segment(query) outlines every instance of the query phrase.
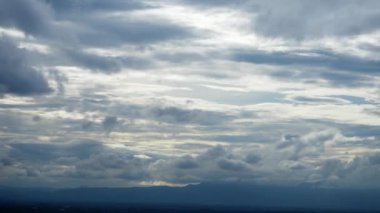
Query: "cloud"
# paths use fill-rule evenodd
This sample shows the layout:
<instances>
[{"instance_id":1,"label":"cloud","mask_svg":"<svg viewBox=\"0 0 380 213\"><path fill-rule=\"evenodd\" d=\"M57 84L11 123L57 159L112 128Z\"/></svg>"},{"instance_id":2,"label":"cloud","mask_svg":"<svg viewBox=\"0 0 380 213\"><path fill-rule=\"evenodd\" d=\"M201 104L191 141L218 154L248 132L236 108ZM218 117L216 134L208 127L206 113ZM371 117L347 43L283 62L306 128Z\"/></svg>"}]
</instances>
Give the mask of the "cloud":
<instances>
[{"instance_id":1,"label":"cloud","mask_svg":"<svg viewBox=\"0 0 380 213\"><path fill-rule=\"evenodd\" d=\"M246 169L246 168L245 164L241 161L234 160L228 159L221 159L218 161L218 165L221 169L225 170L234 171L240 171Z\"/></svg>"},{"instance_id":2,"label":"cloud","mask_svg":"<svg viewBox=\"0 0 380 213\"><path fill-rule=\"evenodd\" d=\"M181 169L193 169L199 167L199 165L193 157L189 156L185 156L180 158L175 162L175 167Z\"/></svg>"},{"instance_id":3,"label":"cloud","mask_svg":"<svg viewBox=\"0 0 380 213\"><path fill-rule=\"evenodd\" d=\"M100 179L107 182L111 179L119 178L120 180L141 181L148 179L149 175L147 167L151 161L150 159L143 159L135 157L135 153L130 151L122 150L118 151L107 147L100 141L83 139L81 140L59 141L49 142L27 141L19 142L21 141L11 140L6 142L9 149L6 153L6 156L0 156L2 164L1 168L7 178L3 180L11 184L17 179L16 183L24 185L32 182L33 185L60 187L70 185L74 180L74 187L83 179L86 179L89 185L96 183ZM1 149L4 153L7 150ZM43 180L43 184L38 182Z\"/></svg>"},{"instance_id":4,"label":"cloud","mask_svg":"<svg viewBox=\"0 0 380 213\"><path fill-rule=\"evenodd\" d=\"M110 134L115 127L119 124L118 118L115 116L107 116L103 119L102 124L102 125L104 129L107 133L108 134Z\"/></svg>"},{"instance_id":5,"label":"cloud","mask_svg":"<svg viewBox=\"0 0 380 213\"><path fill-rule=\"evenodd\" d=\"M257 9L254 20L253 27L256 32L265 36L274 37L283 37L289 39L301 39L318 38L326 36L349 36L373 32L379 29L380 25L377 21L380 17L379 2L371 0L360 2L353 0L346 1L338 0L327 1L325 0L310 1L294 0L288 0L285 5L280 1L253 1Z\"/></svg>"},{"instance_id":6,"label":"cloud","mask_svg":"<svg viewBox=\"0 0 380 213\"><path fill-rule=\"evenodd\" d=\"M256 176L256 174L252 173L250 166L237 156L235 155L233 151L225 147L218 145L202 151L197 157L183 156L176 158L169 158L156 161L151 167L151 172L154 177L164 181L176 183L209 182L218 181L237 180L241 179L246 180L253 180Z\"/></svg>"},{"instance_id":7,"label":"cloud","mask_svg":"<svg viewBox=\"0 0 380 213\"><path fill-rule=\"evenodd\" d=\"M0 179L0 184L39 186L45 184L51 186L133 186L147 184L182 184L224 181L244 181L261 184L292 185L306 184L334 187L378 186L378 157L376 152L379 147L378 90L379 84L378 23L378 3L370 0L361 2L333 0L306 2L298 0L276 1L179 0L175 1L93 0L78 1L32 0L0 1L0 91L5 94L0 105L0 165L4 179ZM57 95L42 95L51 92L56 88Z\"/></svg>"},{"instance_id":8,"label":"cloud","mask_svg":"<svg viewBox=\"0 0 380 213\"><path fill-rule=\"evenodd\" d=\"M44 0L58 13L62 13L62 17L68 14L67 13L71 14L76 12L79 13L83 12L104 11L124 11L142 9L147 8L151 8L142 1L130 0L126 1L120 0L108 0L107 2L100 0L88 0L84 1L68 0L63 1L49 0Z\"/></svg>"},{"instance_id":9,"label":"cloud","mask_svg":"<svg viewBox=\"0 0 380 213\"><path fill-rule=\"evenodd\" d=\"M15 27L27 33L32 34L43 34L48 33L51 29L52 25L51 21L53 16L53 12L49 6L38 0L18 0L12 1L4 0L0 0L0 26L11 27L9 28Z\"/></svg>"},{"instance_id":10,"label":"cloud","mask_svg":"<svg viewBox=\"0 0 380 213\"><path fill-rule=\"evenodd\" d=\"M83 159L87 158L91 155L96 153L101 149L102 145L99 141L91 140L78 140L76 141L71 141L67 143L52 143L30 142L14 142L8 145L11 147L9 156L10 158L22 161L32 162L36 161L41 162L54 160L58 158L71 157L75 157L79 159Z\"/></svg>"},{"instance_id":11,"label":"cloud","mask_svg":"<svg viewBox=\"0 0 380 213\"><path fill-rule=\"evenodd\" d=\"M52 90L49 86L48 82L45 78L42 73L38 71L30 65L27 63L29 63L24 50L17 47L10 39L0 38L0 92L9 93L19 95L28 95L43 94L51 92Z\"/></svg>"},{"instance_id":12,"label":"cloud","mask_svg":"<svg viewBox=\"0 0 380 213\"><path fill-rule=\"evenodd\" d=\"M296 135L288 134L284 135L283 140L275 146L277 150L286 150L290 151L287 158L291 160L298 160L302 158L306 158L317 157L323 155L327 148L337 147L341 147L347 144L356 143L362 143L374 140L374 137L351 137L343 135L339 130L333 129L324 129L326 130L311 132L304 135Z\"/></svg>"},{"instance_id":13,"label":"cloud","mask_svg":"<svg viewBox=\"0 0 380 213\"><path fill-rule=\"evenodd\" d=\"M310 52L272 52L270 53L253 50L254 51L243 51L237 52L232 54L231 58L236 61L253 63L260 64L282 65L303 66L307 66L324 67L337 70L341 70L370 73L377 74L379 70L378 68L380 65L380 61L367 59L363 58L326 51L322 51L314 50ZM300 55L301 54L309 54L311 55ZM327 74L335 74L335 72Z\"/></svg>"},{"instance_id":14,"label":"cloud","mask_svg":"<svg viewBox=\"0 0 380 213\"><path fill-rule=\"evenodd\" d=\"M380 153L374 153L376 154L369 155L368 159L370 164L373 165L379 165L380 163Z\"/></svg>"},{"instance_id":15,"label":"cloud","mask_svg":"<svg viewBox=\"0 0 380 213\"><path fill-rule=\"evenodd\" d=\"M288 183L297 185L307 183L319 186L341 187L346 186L366 186L375 184L378 177L378 153L359 155L347 162L341 159L325 159L307 154L307 161L300 158L289 160L287 156L277 151L258 148L251 150L242 150L236 149L232 146L214 146L203 150L194 156L186 155L174 156L133 151L125 147L113 148L109 147L100 141L83 139L81 140L70 140L63 142L59 140L47 142L7 140L2 143L8 147L8 151L2 148L3 154L0 158L2 165L2 169L8 177L17 177L24 184L37 184L36 180L45 180L45 184L49 184L53 179L55 186L67 186L67 184L80 184L82 179L86 179L86 185L107 184L127 184L137 185L142 182L148 182L161 181L169 183L189 183L231 181L240 181L252 183L265 182L271 184ZM300 137L286 137L286 140L292 140L298 143L300 139L306 142L299 153L308 150L307 146L322 146L315 144L325 143L332 140L327 132L310 133ZM23 171L26 175L20 175ZM360 180L366 180L365 184Z\"/></svg>"},{"instance_id":16,"label":"cloud","mask_svg":"<svg viewBox=\"0 0 380 213\"><path fill-rule=\"evenodd\" d=\"M185 4L208 9L218 7L234 8L241 11L242 15L249 18L254 32L266 37L277 37L289 39L312 39L330 36L349 36L373 32L379 29L380 25L376 20L379 19L380 14L379 7L379 2L375 0L369 0L361 2L353 0L334 0L330 1L324 0L311 1L293 0L287 0L285 6L283 1L276 0L272 1L255 0L245 1L226 1L208 0L202 1L198 0L192 1L188 0L184 0Z\"/></svg>"},{"instance_id":17,"label":"cloud","mask_svg":"<svg viewBox=\"0 0 380 213\"><path fill-rule=\"evenodd\" d=\"M113 46L128 43L136 45L143 45L161 42L187 39L193 37L193 32L186 27L167 21L158 19L154 21L143 18L144 19L135 19L127 17L108 17L96 16L78 20L86 26L86 30L77 33L79 40L82 44L94 46Z\"/></svg>"},{"instance_id":18,"label":"cloud","mask_svg":"<svg viewBox=\"0 0 380 213\"><path fill-rule=\"evenodd\" d=\"M277 67L270 71L263 73L273 78L283 81L289 81L311 83L321 84L319 79L328 81L323 83L334 87L346 86L349 87L369 87L377 85L373 80L372 76L378 76L379 72L380 60L365 58L362 57L322 50L302 51L278 51L270 52L254 50L234 50L226 57L233 61L240 62L249 63L257 65L269 65Z\"/></svg>"},{"instance_id":19,"label":"cloud","mask_svg":"<svg viewBox=\"0 0 380 213\"><path fill-rule=\"evenodd\" d=\"M341 98L331 97L321 97L303 96L291 96L288 98L292 101L300 103L313 104L347 104L351 102Z\"/></svg>"},{"instance_id":20,"label":"cloud","mask_svg":"<svg viewBox=\"0 0 380 213\"><path fill-rule=\"evenodd\" d=\"M115 57L107 56L92 54L81 51L70 49L72 50L66 49L64 53L73 63L77 65L91 70L96 72L109 73L113 73L121 71L122 69L126 69L130 68L135 69L145 69L150 67L153 63L152 61L136 57Z\"/></svg>"},{"instance_id":21,"label":"cloud","mask_svg":"<svg viewBox=\"0 0 380 213\"><path fill-rule=\"evenodd\" d=\"M52 70L49 74L55 81L57 85L57 94L60 95L64 95L65 91L65 84L68 83L68 78L63 74L56 71Z\"/></svg>"},{"instance_id":22,"label":"cloud","mask_svg":"<svg viewBox=\"0 0 380 213\"><path fill-rule=\"evenodd\" d=\"M245 160L247 163L254 164L259 163L262 159L263 158L258 155L253 153L249 153L246 157Z\"/></svg>"},{"instance_id":23,"label":"cloud","mask_svg":"<svg viewBox=\"0 0 380 213\"><path fill-rule=\"evenodd\" d=\"M177 124L188 125L192 124L206 126L215 126L230 122L237 116L231 115L225 112L212 110L194 109L188 108L184 106L174 106L168 103L139 104L126 104L122 103L119 105L111 106L111 110L115 113L130 120L138 119L142 119L165 123L168 124Z\"/></svg>"},{"instance_id":24,"label":"cloud","mask_svg":"<svg viewBox=\"0 0 380 213\"><path fill-rule=\"evenodd\" d=\"M169 107L155 107L151 109L148 113L155 119L159 121L168 123L189 124L212 125L217 125L222 123L231 119L231 116L222 113L210 111L199 110L195 109L193 110L187 109L183 109L175 107L167 106Z\"/></svg>"}]
</instances>

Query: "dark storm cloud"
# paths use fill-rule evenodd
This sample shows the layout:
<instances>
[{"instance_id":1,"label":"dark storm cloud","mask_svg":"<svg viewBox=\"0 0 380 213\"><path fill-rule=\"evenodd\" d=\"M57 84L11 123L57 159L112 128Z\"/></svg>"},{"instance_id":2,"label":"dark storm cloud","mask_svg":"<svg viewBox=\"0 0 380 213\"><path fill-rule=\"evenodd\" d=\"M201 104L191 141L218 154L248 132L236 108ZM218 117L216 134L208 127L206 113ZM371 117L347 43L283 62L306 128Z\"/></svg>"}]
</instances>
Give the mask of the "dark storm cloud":
<instances>
[{"instance_id":1,"label":"dark storm cloud","mask_svg":"<svg viewBox=\"0 0 380 213\"><path fill-rule=\"evenodd\" d=\"M34 34L42 34L46 33L50 30L51 26L52 12L50 7L41 1L37 0L0 0L0 26L11 27L15 27L27 33Z\"/></svg>"},{"instance_id":2,"label":"dark storm cloud","mask_svg":"<svg viewBox=\"0 0 380 213\"><path fill-rule=\"evenodd\" d=\"M52 91L47 81L43 75L29 64L26 54L24 50L17 47L12 41L8 39L0 38L0 92L10 93L20 95L27 95L40 94L47 93Z\"/></svg>"}]
</instances>

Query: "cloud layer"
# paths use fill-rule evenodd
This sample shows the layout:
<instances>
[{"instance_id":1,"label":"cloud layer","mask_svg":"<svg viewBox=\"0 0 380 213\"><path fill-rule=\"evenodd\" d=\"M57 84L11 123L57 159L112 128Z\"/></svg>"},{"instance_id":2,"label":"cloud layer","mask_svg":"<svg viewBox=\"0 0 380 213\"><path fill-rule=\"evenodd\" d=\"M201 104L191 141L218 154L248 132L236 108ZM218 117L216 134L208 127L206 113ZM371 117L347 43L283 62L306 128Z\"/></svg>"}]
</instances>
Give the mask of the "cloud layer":
<instances>
[{"instance_id":1,"label":"cloud layer","mask_svg":"<svg viewBox=\"0 0 380 213\"><path fill-rule=\"evenodd\" d=\"M0 1L0 173L0 185L69 187L76 186L109 186L184 185L192 183L233 181L272 185L310 185L318 187L379 188L380 115L380 57L379 53L380 34L378 1L294 1L198 1L178 0L174 1L94 0L78 1L34 0Z\"/></svg>"}]
</instances>

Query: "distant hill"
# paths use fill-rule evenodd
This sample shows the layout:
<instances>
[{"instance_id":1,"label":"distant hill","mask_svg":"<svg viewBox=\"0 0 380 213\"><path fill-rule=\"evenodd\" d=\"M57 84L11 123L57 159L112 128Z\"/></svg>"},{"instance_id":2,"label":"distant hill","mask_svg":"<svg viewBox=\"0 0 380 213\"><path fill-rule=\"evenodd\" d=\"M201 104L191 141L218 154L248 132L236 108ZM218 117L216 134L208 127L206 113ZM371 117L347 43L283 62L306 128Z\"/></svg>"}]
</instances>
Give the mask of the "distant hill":
<instances>
[{"instance_id":1,"label":"distant hill","mask_svg":"<svg viewBox=\"0 0 380 213\"><path fill-rule=\"evenodd\" d=\"M125 188L86 188L62 189L10 188L4 187L0 189L0 202L5 203L80 203L107 204L116 204L176 205L221 206L254 208L289 209L318 209L353 210L363 210L380 211L380 190L356 189L327 189L308 187L285 187L263 186L240 184L207 183L198 185L191 185L184 187L147 187Z\"/></svg>"}]
</instances>

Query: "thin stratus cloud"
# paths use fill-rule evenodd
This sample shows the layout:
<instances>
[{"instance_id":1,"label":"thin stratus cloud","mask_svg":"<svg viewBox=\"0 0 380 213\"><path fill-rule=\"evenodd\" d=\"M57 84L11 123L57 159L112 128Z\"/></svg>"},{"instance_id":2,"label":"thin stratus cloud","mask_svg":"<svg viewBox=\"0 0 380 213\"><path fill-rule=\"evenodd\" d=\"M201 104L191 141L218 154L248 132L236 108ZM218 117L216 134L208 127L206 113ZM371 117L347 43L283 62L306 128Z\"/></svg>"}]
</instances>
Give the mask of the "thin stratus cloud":
<instances>
[{"instance_id":1,"label":"thin stratus cloud","mask_svg":"<svg viewBox=\"0 0 380 213\"><path fill-rule=\"evenodd\" d=\"M197 0L83 0L0 0L0 185L34 187L114 187L161 185L178 186L207 182L241 182L281 186L311 185L317 187L358 188L380 188L380 1L328 0L307 1L295 0L278 1L242 0L235 1Z\"/></svg>"}]
</instances>

